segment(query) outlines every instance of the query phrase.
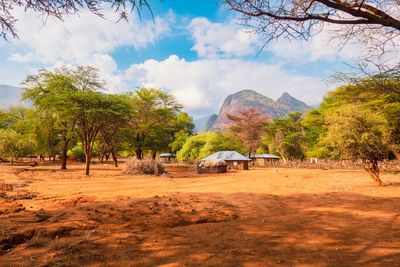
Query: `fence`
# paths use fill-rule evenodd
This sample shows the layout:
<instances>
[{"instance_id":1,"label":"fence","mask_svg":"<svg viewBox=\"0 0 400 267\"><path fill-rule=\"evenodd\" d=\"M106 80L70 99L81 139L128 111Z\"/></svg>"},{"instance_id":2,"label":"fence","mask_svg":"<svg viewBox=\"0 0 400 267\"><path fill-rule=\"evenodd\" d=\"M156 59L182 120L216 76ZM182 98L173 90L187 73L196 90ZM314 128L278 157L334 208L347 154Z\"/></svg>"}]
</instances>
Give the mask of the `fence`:
<instances>
[{"instance_id":1,"label":"fence","mask_svg":"<svg viewBox=\"0 0 400 267\"><path fill-rule=\"evenodd\" d=\"M304 161L286 161L288 162L280 161L267 161L262 164L255 164L253 161L253 166L257 167L274 168L295 168L316 169L322 169L326 170L333 169L348 169L355 170L364 168L364 165L359 161L341 160L343 161L337 160L318 160L318 162ZM396 160L392 160L390 161L385 161L380 163L379 166L381 170L392 171L400 171L400 162Z\"/></svg>"}]
</instances>

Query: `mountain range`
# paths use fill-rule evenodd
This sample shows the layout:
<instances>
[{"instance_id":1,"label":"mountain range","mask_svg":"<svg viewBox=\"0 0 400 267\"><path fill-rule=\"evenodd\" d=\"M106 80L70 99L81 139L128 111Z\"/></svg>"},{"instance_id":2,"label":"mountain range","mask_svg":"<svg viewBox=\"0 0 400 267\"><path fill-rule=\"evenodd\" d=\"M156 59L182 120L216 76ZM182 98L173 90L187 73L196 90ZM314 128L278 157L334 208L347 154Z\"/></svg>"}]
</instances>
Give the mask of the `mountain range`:
<instances>
[{"instance_id":1,"label":"mountain range","mask_svg":"<svg viewBox=\"0 0 400 267\"><path fill-rule=\"evenodd\" d=\"M203 124L199 125L195 120L196 128L202 131L207 131L217 129L228 129L230 121L225 114L232 114L234 115L249 108L256 108L263 114L271 118L277 118L284 117L291 112L304 112L311 108L305 103L297 99L285 92L275 101L268 97L253 90L243 90L227 96L223 103L218 114L212 114L204 125L204 117L203 120Z\"/></svg>"}]
</instances>

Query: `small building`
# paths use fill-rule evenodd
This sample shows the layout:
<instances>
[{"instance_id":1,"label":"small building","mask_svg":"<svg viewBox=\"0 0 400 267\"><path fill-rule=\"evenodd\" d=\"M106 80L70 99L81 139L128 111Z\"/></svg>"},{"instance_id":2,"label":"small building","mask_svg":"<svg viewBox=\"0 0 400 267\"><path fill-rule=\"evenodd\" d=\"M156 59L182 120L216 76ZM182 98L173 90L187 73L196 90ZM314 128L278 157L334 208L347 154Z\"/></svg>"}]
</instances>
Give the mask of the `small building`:
<instances>
[{"instance_id":1,"label":"small building","mask_svg":"<svg viewBox=\"0 0 400 267\"><path fill-rule=\"evenodd\" d=\"M203 161L202 160L198 166L198 172L201 173L223 173L227 172L227 163L223 160L216 159L216 160Z\"/></svg>"},{"instance_id":2,"label":"small building","mask_svg":"<svg viewBox=\"0 0 400 267\"><path fill-rule=\"evenodd\" d=\"M271 163L278 161L281 159L280 157L272 154L255 154L251 156L251 158L253 161L255 166L258 167L265 167L271 165Z\"/></svg>"},{"instance_id":3,"label":"small building","mask_svg":"<svg viewBox=\"0 0 400 267\"><path fill-rule=\"evenodd\" d=\"M249 163L251 159L235 151L219 151L205 158L201 159L201 161L222 160L226 162L227 164L227 168L230 169L235 169L248 170L249 168Z\"/></svg>"},{"instance_id":4,"label":"small building","mask_svg":"<svg viewBox=\"0 0 400 267\"><path fill-rule=\"evenodd\" d=\"M169 163L175 160L176 159L176 155L172 153L161 153L159 156L160 161L164 163Z\"/></svg>"}]
</instances>

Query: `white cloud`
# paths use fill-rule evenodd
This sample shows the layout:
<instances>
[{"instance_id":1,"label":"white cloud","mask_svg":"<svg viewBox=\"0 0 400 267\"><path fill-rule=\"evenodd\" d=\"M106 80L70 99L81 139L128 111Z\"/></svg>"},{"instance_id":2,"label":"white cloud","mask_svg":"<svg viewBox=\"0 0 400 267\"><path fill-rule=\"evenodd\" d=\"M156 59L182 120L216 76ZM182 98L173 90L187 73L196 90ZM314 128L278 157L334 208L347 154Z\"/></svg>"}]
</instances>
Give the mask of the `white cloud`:
<instances>
[{"instance_id":1,"label":"white cloud","mask_svg":"<svg viewBox=\"0 0 400 267\"><path fill-rule=\"evenodd\" d=\"M19 40L13 40L16 46L27 51L26 55L20 52L18 56L13 56L8 59L13 60L20 60L28 55L31 59L42 63L49 64L59 61L76 64L86 64L92 60L94 54L102 54L114 51L117 47L124 46L129 46L138 49L154 43L162 36L170 30L170 20L173 14L166 18L162 18L156 17L154 21L141 21L137 18L133 16L128 22L122 21L116 23L118 16L114 11L108 9L104 10L105 20L99 17L87 10L83 10L78 16L74 15L66 16L62 22L53 18L48 18L45 24L37 14L32 12L28 12L18 9L15 16L19 18L16 24L20 38Z\"/></svg>"},{"instance_id":2,"label":"white cloud","mask_svg":"<svg viewBox=\"0 0 400 267\"><path fill-rule=\"evenodd\" d=\"M199 17L192 20L187 28L190 32L195 43L192 50L197 52L198 56L210 58L223 57L243 56L255 53L252 44L255 38L252 38L252 34L239 27L232 21L223 24L221 23L213 23L205 18Z\"/></svg>"},{"instance_id":3,"label":"white cloud","mask_svg":"<svg viewBox=\"0 0 400 267\"><path fill-rule=\"evenodd\" d=\"M197 116L209 114L210 110L216 111L222 103L222 102L227 95L243 89L254 89L274 99L278 98L283 92L288 92L292 95L310 104L317 104L328 89L327 85L320 79L312 77L297 75L289 73L278 65L270 65L263 63L238 59L203 59L195 61L187 61L177 56L173 55L162 61L148 60L141 64L137 64L131 65L124 75L124 80L131 85L146 86L153 86L163 88L174 94L180 102L184 105L186 110Z\"/></svg>"}]
</instances>

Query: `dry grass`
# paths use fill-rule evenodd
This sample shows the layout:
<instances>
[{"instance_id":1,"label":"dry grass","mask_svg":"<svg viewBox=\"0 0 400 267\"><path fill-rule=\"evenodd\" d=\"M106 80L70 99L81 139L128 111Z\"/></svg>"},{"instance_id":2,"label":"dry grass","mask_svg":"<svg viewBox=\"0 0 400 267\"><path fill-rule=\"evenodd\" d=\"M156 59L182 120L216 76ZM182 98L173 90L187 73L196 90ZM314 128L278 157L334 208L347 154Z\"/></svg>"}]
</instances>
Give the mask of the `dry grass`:
<instances>
[{"instance_id":1,"label":"dry grass","mask_svg":"<svg viewBox=\"0 0 400 267\"><path fill-rule=\"evenodd\" d=\"M126 163L123 169L124 174L129 175L134 175L153 174L157 174L155 175L163 174L165 171L163 165L159 162L155 160L151 159L145 159L139 160L135 158L130 158Z\"/></svg>"}]
</instances>

